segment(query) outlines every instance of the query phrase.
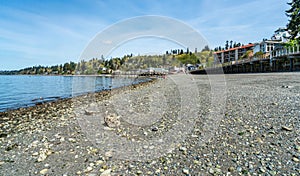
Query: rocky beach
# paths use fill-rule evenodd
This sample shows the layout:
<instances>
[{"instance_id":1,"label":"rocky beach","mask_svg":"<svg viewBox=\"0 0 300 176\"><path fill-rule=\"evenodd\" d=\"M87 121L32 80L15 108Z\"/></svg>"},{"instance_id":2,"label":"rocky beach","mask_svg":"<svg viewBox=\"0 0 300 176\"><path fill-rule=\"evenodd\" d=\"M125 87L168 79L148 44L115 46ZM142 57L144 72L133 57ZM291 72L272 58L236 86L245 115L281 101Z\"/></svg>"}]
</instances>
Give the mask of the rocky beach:
<instances>
[{"instance_id":1,"label":"rocky beach","mask_svg":"<svg viewBox=\"0 0 300 176\"><path fill-rule=\"evenodd\" d=\"M78 97L45 103L37 106L4 112L0 112L0 175L87 175L91 176L102 175L222 175L300 175L300 73L290 73L233 74L224 75L226 88L217 90L223 92L225 96L218 103L224 102L221 118L208 116L214 109L215 105L212 105L212 83L207 75L177 75L170 75L165 79L159 79L149 82L97 93L83 95ZM192 89L175 80L190 82L197 86L197 90ZM184 92L190 92L195 96L189 101L185 100ZM214 122L209 129L205 127L210 122Z\"/></svg>"}]
</instances>

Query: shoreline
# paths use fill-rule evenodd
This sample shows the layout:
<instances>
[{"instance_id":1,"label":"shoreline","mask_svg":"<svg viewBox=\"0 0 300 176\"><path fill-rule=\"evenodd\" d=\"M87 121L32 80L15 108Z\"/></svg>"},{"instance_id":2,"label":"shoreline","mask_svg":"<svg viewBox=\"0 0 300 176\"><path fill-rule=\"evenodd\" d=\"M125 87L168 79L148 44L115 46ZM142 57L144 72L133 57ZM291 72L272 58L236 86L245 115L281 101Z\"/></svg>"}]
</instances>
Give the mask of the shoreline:
<instances>
[{"instance_id":1,"label":"shoreline","mask_svg":"<svg viewBox=\"0 0 300 176\"><path fill-rule=\"evenodd\" d=\"M63 100L79 96L83 95L90 94L90 92L86 92L79 95L74 95L63 97L59 96L55 96L36 98L31 100L31 103L20 105L19 107L15 108L8 108L1 110L0 109L0 114L8 111L12 111L31 107L38 106L42 105L46 103L54 103L57 101ZM109 78L119 77L117 76L110 75L112 76L104 75L99 75L101 76L93 75L77 75L71 76L57 75L55 76L70 77L78 77L76 76L83 77L111 77ZM137 83L129 85L128 86L134 85L146 82L150 82L156 78L150 78L144 80L139 83ZM99 92L112 90L111 88L108 88L94 92L95 93L99 93ZM20 76L52 76L50 75L17 75ZM7 75L10 76L17 76L15 75ZM115 89L119 89L117 88L112 88ZM123 85L122 87L124 87ZM127 87L126 85L125 87ZM48 99L50 100L47 100Z\"/></svg>"},{"instance_id":2,"label":"shoreline","mask_svg":"<svg viewBox=\"0 0 300 176\"><path fill-rule=\"evenodd\" d=\"M0 111L0 121L3 114L10 113L14 113L14 111L28 111L37 109L37 107L41 106L45 106L55 104L60 104L65 102L72 101L72 99L80 98L89 95L98 95L118 92L118 91L126 89L129 89L133 87L138 87L153 83L153 82L157 81L156 80L152 78L152 79L148 81L142 82L136 84L132 84L127 86L117 87L119 88L107 89L103 90L94 92L88 92L78 95L76 95L72 97L60 97L54 100L52 100L40 102L35 103L35 105L29 106L31 105L26 105L26 107L21 107L14 109L8 109L4 111Z\"/></svg>"}]
</instances>

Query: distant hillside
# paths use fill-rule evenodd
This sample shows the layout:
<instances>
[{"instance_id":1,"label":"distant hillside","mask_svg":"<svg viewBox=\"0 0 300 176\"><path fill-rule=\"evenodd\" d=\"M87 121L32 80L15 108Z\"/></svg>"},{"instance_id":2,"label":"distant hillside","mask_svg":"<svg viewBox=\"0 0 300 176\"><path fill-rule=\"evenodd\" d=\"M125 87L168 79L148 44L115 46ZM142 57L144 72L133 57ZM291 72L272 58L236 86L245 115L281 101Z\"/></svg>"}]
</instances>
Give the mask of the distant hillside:
<instances>
[{"instance_id":1,"label":"distant hillside","mask_svg":"<svg viewBox=\"0 0 300 176\"><path fill-rule=\"evenodd\" d=\"M191 64L195 65L197 64L208 67L213 63L213 55L211 50L205 50L205 51L194 53L188 52L176 54L167 53L163 55L150 55L138 56L126 55L121 58L102 59L94 58L87 61L83 60L77 63L73 62L72 61L64 64L52 66L35 66L13 71L0 71L0 75L15 75L19 74L34 75L63 75L86 74L109 74L113 72L111 71L117 70L130 71L128 70L145 69L150 67L161 68L165 68L178 67L183 66L187 64Z\"/></svg>"}]
</instances>

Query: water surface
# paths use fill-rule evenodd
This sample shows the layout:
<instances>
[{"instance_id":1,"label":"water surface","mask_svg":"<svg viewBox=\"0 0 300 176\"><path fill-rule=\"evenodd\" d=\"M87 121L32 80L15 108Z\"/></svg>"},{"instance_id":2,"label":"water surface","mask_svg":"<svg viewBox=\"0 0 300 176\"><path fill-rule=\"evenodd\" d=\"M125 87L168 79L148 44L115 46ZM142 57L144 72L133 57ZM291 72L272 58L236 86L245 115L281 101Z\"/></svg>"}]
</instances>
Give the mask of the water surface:
<instances>
[{"instance_id":1,"label":"water surface","mask_svg":"<svg viewBox=\"0 0 300 176\"><path fill-rule=\"evenodd\" d=\"M9 109L16 109L22 107L32 106L38 103L49 101L54 101L58 99L71 97L90 92L96 92L129 85L138 83L146 81L146 79L139 79L124 77L117 77L91 76L48 76L14 75L0 75L0 112L5 111Z\"/></svg>"}]
</instances>

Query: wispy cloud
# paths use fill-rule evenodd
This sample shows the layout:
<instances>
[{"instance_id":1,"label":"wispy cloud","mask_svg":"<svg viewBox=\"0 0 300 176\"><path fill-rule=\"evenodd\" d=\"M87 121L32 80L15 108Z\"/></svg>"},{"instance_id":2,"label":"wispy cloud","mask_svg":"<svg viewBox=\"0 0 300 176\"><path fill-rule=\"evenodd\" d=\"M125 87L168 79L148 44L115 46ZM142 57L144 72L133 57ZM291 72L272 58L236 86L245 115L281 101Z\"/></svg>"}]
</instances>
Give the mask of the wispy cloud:
<instances>
[{"instance_id":1,"label":"wispy cloud","mask_svg":"<svg viewBox=\"0 0 300 176\"><path fill-rule=\"evenodd\" d=\"M287 20L283 11L288 8L285 2L281 0L277 0L273 1L267 0L239 1L239 3L235 1L216 1L220 3L210 3L206 0L207 3L203 3L206 8L203 8L201 15L189 20L189 23L196 28L203 32L203 33L214 46L223 44L226 40L238 40L238 42L245 42L243 43L259 41L263 38L268 38L272 35L273 31L277 28L286 25Z\"/></svg>"},{"instance_id":2,"label":"wispy cloud","mask_svg":"<svg viewBox=\"0 0 300 176\"><path fill-rule=\"evenodd\" d=\"M76 61L78 59L81 52L90 39L105 25L101 23L101 20L96 20L93 18L87 20L82 18L81 16L74 15L61 18L61 20L56 20L51 16L49 17L34 13L18 9L7 8L1 7L1 11L0 15L4 17L0 19L0 25L2 26L0 30L0 52L3 53L0 57L2 64L0 69L18 69L24 67L23 63L31 63L31 65L42 64L53 64L66 62L71 59ZM6 57L11 56L11 59Z\"/></svg>"}]
</instances>

